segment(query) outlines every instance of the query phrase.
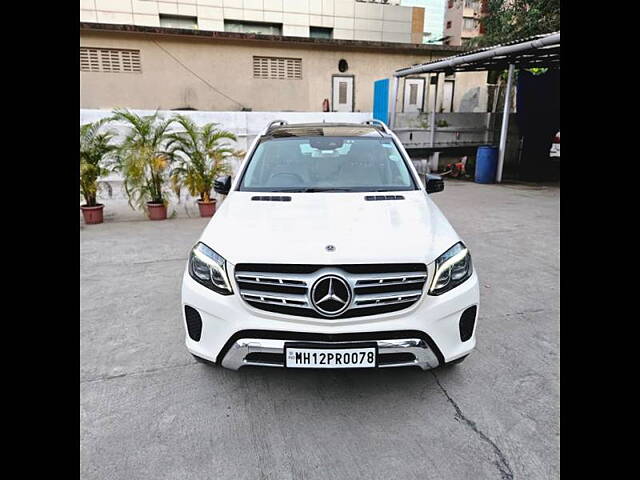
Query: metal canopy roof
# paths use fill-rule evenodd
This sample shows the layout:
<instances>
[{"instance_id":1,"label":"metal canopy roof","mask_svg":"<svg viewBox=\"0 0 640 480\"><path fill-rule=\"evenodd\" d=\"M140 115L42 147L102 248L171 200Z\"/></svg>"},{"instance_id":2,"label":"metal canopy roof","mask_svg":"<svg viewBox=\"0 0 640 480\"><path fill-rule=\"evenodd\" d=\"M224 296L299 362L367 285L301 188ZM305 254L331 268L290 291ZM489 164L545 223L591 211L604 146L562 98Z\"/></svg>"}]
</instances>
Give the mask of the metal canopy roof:
<instances>
[{"instance_id":1,"label":"metal canopy roof","mask_svg":"<svg viewBox=\"0 0 640 480\"><path fill-rule=\"evenodd\" d=\"M498 45L480 49L426 63L415 65L394 71L394 76L401 77L414 74L427 73L445 73L494 70L506 70L511 63L520 69L537 67L560 68L560 31L552 33L534 36Z\"/></svg>"}]
</instances>

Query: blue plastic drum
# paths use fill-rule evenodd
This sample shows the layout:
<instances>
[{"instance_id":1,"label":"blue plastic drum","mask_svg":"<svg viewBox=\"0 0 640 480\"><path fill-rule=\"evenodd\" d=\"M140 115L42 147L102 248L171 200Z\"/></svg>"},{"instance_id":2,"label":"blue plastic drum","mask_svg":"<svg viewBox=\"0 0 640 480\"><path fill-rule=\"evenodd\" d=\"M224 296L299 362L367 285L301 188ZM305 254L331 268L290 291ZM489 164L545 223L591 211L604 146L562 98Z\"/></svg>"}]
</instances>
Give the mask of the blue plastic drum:
<instances>
[{"instance_id":1,"label":"blue plastic drum","mask_svg":"<svg viewBox=\"0 0 640 480\"><path fill-rule=\"evenodd\" d=\"M475 182L486 184L495 183L496 178L498 155L498 148L491 146L481 146L477 149L475 173Z\"/></svg>"}]
</instances>

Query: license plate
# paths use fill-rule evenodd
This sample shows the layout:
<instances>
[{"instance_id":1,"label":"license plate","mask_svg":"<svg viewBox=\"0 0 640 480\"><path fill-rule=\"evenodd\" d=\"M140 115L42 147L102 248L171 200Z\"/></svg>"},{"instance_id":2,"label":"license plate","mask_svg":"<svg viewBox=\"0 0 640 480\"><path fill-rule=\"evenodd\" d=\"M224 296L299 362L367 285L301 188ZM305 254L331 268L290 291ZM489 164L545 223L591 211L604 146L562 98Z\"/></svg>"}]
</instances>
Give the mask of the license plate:
<instances>
[{"instance_id":1,"label":"license plate","mask_svg":"<svg viewBox=\"0 0 640 480\"><path fill-rule=\"evenodd\" d=\"M326 345L304 345L285 343L285 366L288 368L375 368L377 365L377 344L371 344L342 346Z\"/></svg>"}]
</instances>

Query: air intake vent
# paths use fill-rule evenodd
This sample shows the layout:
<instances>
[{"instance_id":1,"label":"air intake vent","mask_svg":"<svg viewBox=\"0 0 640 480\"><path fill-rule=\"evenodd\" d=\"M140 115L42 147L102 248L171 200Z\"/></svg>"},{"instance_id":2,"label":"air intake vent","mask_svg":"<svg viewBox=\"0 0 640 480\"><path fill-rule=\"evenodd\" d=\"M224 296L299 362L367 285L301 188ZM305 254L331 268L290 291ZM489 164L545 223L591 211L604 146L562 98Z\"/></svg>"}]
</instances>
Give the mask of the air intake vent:
<instances>
[{"instance_id":1,"label":"air intake vent","mask_svg":"<svg viewBox=\"0 0 640 480\"><path fill-rule=\"evenodd\" d=\"M254 78L273 79L302 79L302 59L298 58L272 57L267 57L253 56L253 70Z\"/></svg>"},{"instance_id":2,"label":"air intake vent","mask_svg":"<svg viewBox=\"0 0 640 480\"><path fill-rule=\"evenodd\" d=\"M404 196L398 195L378 195L374 196L365 196L365 200L368 201L391 200L404 200Z\"/></svg>"},{"instance_id":3,"label":"air intake vent","mask_svg":"<svg viewBox=\"0 0 640 480\"><path fill-rule=\"evenodd\" d=\"M195 341L199 341L201 337L202 323L201 317L197 310L189 306L185 306L185 316L189 337Z\"/></svg>"},{"instance_id":4,"label":"air intake vent","mask_svg":"<svg viewBox=\"0 0 640 480\"><path fill-rule=\"evenodd\" d=\"M276 201L287 202L291 201L291 197L289 196L253 196L250 200L257 201Z\"/></svg>"},{"instance_id":5,"label":"air intake vent","mask_svg":"<svg viewBox=\"0 0 640 480\"><path fill-rule=\"evenodd\" d=\"M474 327L476 317L477 307L473 306L466 309L461 316L459 325L460 335L461 341L466 341L470 339L472 335Z\"/></svg>"}]
</instances>

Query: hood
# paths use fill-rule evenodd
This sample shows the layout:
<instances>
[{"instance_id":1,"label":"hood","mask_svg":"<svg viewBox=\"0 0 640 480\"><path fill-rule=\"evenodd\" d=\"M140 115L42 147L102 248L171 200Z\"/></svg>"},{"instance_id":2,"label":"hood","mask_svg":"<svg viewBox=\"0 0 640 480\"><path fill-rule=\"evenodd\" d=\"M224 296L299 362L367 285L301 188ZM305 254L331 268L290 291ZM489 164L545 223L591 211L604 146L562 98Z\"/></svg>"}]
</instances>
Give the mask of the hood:
<instances>
[{"instance_id":1,"label":"hood","mask_svg":"<svg viewBox=\"0 0 640 480\"><path fill-rule=\"evenodd\" d=\"M405 200L366 201L364 192L264 193L234 191L224 201L204 231L200 240L233 264L242 263L344 264L353 263L386 263L431 262L458 241L459 237L434 203L422 190L399 192ZM292 201L253 201L252 196L264 196L283 195L290 196ZM334 245L335 251L327 251L327 245Z\"/></svg>"}]
</instances>

